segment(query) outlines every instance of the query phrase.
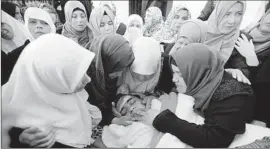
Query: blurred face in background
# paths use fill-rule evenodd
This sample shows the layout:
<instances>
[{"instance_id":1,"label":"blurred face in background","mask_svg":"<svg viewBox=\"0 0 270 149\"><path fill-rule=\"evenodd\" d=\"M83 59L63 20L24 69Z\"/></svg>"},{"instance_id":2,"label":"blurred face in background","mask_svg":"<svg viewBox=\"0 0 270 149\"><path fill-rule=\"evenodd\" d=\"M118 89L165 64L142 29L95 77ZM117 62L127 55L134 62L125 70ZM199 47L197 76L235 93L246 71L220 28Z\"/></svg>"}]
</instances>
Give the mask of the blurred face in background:
<instances>
[{"instance_id":1,"label":"blurred face in background","mask_svg":"<svg viewBox=\"0 0 270 149\"><path fill-rule=\"evenodd\" d=\"M48 23L42 20L30 18L28 23L28 27L29 31L34 38L35 39L36 39L42 35L47 34L51 32L51 28Z\"/></svg>"},{"instance_id":2,"label":"blurred face in background","mask_svg":"<svg viewBox=\"0 0 270 149\"><path fill-rule=\"evenodd\" d=\"M179 10L172 20L171 29L176 32L180 29L182 23L187 20L190 19L189 13L188 10L182 9L180 10Z\"/></svg>"},{"instance_id":3,"label":"blurred face in background","mask_svg":"<svg viewBox=\"0 0 270 149\"><path fill-rule=\"evenodd\" d=\"M12 40L14 36L14 32L12 27L8 24L3 22L1 22L1 37L4 39L8 40Z\"/></svg>"},{"instance_id":4,"label":"blurred face in background","mask_svg":"<svg viewBox=\"0 0 270 149\"><path fill-rule=\"evenodd\" d=\"M77 31L81 32L85 30L87 25L87 18L86 14L82 11L81 10L77 10L72 13L71 26Z\"/></svg>"},{"instance_id":5,"label":"blurred face in background","mask_svg":"<svg viewBox=\"0 0 270 149\"><path fill-rule=\"evenodd\" d=\"M108 15L103 15L102 22L101 20L100 27L100 33L103 34L110 34L114 32L114 26L113 19L112 21Z\"/></svg>"}]
</instances>

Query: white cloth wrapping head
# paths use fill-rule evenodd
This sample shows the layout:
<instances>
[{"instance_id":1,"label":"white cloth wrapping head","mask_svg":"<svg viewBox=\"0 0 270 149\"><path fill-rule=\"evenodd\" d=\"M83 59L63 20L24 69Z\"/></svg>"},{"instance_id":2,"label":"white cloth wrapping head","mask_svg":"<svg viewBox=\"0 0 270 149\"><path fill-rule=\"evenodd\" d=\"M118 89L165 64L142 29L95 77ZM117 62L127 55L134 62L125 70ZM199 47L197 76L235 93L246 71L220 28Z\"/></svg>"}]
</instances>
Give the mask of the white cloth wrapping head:
<instances>
[{"instance_id":1,"label":"white cloth wrapping head","mask_svg":"<svg viewBox=\"0 0 270 149\"><path fill-rule=\"evenodd\" d=\"M31 35L27 30L23 24L8 14L2 10L1 13L2 18L1 22L5 23L11 26L12 27L14 36L12 40L16 46L17 47L22 46L25 42L28 39L32 39L32 37ZM11 44L5 39L1 38L2 40L2 50L6 53L8 53L15 49L11 48L9 47L12 47L8 44Z\"/></svg>"},{"instance_id":2,"label":"white cloth wrapping head","mask_svg":"<svg viewBox=\"0 0 270 149\"><path fill-rule=\"evenodd\" d=\"M124 36L130 43L131 46L138 38L143 37L143 20L140 16L136 14L133 14L129 16L128 20L127 29ZM139 28L135 26L131 27L130 25L135 21L139 22L139 23L141 27Z\"/></svg>"},{"instance_id":3,"label":"white cloth wrapping head","mask_svg":"<svg viewBox=\"0 0 270 149\"><path fill-rule=\"evenodd\" d=\"M31 42L24 50L21 54L15 66L8 82L2 87L2 103L7 104L13 108L22 112L17 112L18 118L15 126L24 129L31 126L37 127L43 131L51 127L56 127L56 135L55 140L63 144L75 147L84 147L90 144L91 132L91 119L86 104L88 97L87 91L83 90L76 93L76 88L80 83L95 55L95 54L87 50L76 43L72 40L57 34L46 34Z\"/></svg>"},{"instance_id":4,"label":"white cloth wrapping head","mask_svg":"<svg viewBox=\"0 0 270 149\"><path fill-rule=\"evenodd\" d=\"M26 28L30 35L31 35L31 34L28 27L30 17L32 19L36 19L44 21L49 24L49 25L51 29L51 33L56 33L56 28L52 19L49 13L44 10L40 8L32 7L28 7L30 8L27 8L24 15L25 25ZM35 38L32 37L30 41L31 41Z\"/></svg>"},{"instance_id":5,"label":"white cloth wrapping head","mask_svg":"<svg viewBox=\"0 0 270 149\"><path fill-rule=\"evenodd\" d=\"M135 59L131 67L132 71L139 74L144 75L151 75L155 73L158 69L161 62L161 47L158 41L151 37L139 37L133 45L133 50L135 58Z\"/></svg>"}]
</instances>

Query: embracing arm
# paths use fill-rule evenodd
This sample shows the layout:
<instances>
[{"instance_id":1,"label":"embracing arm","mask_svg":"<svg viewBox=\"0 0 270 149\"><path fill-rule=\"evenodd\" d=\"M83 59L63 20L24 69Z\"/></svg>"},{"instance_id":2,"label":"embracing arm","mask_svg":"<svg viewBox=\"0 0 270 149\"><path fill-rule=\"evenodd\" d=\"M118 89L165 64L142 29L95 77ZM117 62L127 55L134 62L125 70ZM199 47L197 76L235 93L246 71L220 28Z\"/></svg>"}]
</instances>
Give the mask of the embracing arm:
<instances>
[{"instance_id":1,"label":"embracing arm","mask_svg":"<svg viewBox=\"0 0 270 149\"><path fill-rule=\"evenodd\" d=\"M157 116L155 118L152 125L159 131L165 133L169 133L175 136L183 142L193 147L228 147L233 140L235 135L238 134L244 133L245 129L245 122L252 117L251 111L253 97L249 96L237 95L238 96L233 96L218 102L212 103L212 107L210 107L210 113L205 120L205 124L201 125L190 123L184 120L177 117L174 113L169 110L166 110L162 112Z\"/></svg>"}]
</instances>

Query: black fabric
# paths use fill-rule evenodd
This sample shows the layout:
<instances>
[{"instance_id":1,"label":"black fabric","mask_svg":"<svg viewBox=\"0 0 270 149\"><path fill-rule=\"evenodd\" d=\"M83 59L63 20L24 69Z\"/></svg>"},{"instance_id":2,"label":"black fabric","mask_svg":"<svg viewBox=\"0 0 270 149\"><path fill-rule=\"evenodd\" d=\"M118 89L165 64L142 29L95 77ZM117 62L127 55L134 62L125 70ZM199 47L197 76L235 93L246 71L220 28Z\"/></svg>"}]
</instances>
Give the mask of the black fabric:
<instances>
[{"instance_id":1,"label":"black fabric","mask_svg":"<svg viewBox=\"0 0 270 149\"><path fill-rule=\"evenodd\" d=\"M270 115L269 117L270 109L269 107L270 103L270 92L269 94L270 88L270 57L266 60L265 61L257 72L257 74L253 82L252 81L252 85L256 95L256 106L255 119L261 121L265 122L270 129Z\"/></svg>"},{"instance_id":2,"label":"black fabric","mask_svg":"<svg viewBox=\"0 0 270 149\"><path fill-rule=\"evenodd\" d=\"M207 21L209 17L214 9L213 0L208 0L203 9L201 12L200 16L197 18L203 21Z\"/></svg>"},{"instance_id":3,"label":"black fabric","mask_svg":"<svg viewBox=\"0 0 270 149\"><path fill-rule=\"evenodd\" d=\"M162 53L163 61L163 65L160 76L159 81L155 89L156 89L156 91L160 90L159 91L167 93L167 94L171 92L173 87L175 86L172 80L173 78L173 72L171 67L171 63L172 57L164 53Z\"/></svg>"},{"instance_id":4,"label":"black fabric","mask_svg":"<svg viewBox=\"0 0 270 149\"><path fill-rule=\"evenodd\" d=\"M165 133L169 133L175 136L183 142L193 147L197 147L201 148L208 147L228 147L233 140L236 134L241 134L245 132L245 123L250 121L252 119L254 96L249 94L243 95L241 92L239 95L238 91L233 94L231 93L232 96L227 97L226 96L227 92L224 92L222 97L226 97L225 99L221 100L217 99L213 99L204 114L205 116L205 124L201 125L197 125L178 118L175 114L168 110L162 112L154 119L153 126L159 131ZM224 81L226 81L228 76L226 74L223 78ZM224 90L219 88L218 88L217 92ZM218 97L217 95L213 95L214 98Z\"/></svg>"},{"instance_id":5,"label":"black fabric","mask_svg":"<svg viewBox=\"0 0 270 149\"><path fill-rule=\"evenodd\" d=\"M11 141L9 147L12 148L31 148L28 144L24 144L19 141L19 137L20 135L23 131L23 129L17 127L13 127L9 130L9 134L10 140ZM58 142L55 142L53 146L50 148L75 148L67 145L65 145L63 144Z\"/></svg>"},{"instance_id":6,"label":"black fabric","mask_svg":"<svg viewBox=\"0 0 270 149\"><path fill-rule=\"evenodd\" d=\"M253 78L252 77L252 72L256 70L256 67L252 67L247 65L245 57L244 57L238 52L236 48L234 48L232 53L225 66L224 67L225 69L228 68L238 69L242 71L245 76L249 79ZM240 38L242 33L243 34L249 39L247 40L250 40L253 38L250 35L242 31L240 31L240 36L239 34Z\"/></svg>"},{"instance_id":7,"label":"black fabric","mask_svg":"<svg viewBox=\"0 0 270 149\"><path fill-rule=\"evenodd\" d=\"M3 11L4 11L14 18L16 13L16 4L9 2L1 2L1 6Z\"/></svg>"},{"instance_id":8,"label":"black fabric","mask_svg":"<svg viewBox=\"0 0 270 149\"><path fill-rule=\"evenodd\" d=\"M163 43L164 47L164 53L169 54L171 50L175 44L176 43Z\"/></svg>"},{"instance_id":9,"label":"black fabric","mask_svg":"<svg viewBox=\"0 0 270 149\"><path fill-rule=\"evenodd\" d=\"M124 35L126 31L127 28L125 24L124 23L120 23L118 29L117 27L116 33L120 35Z\"/></svg>"},{"instance_id":10,"label":"black fabric","mask_svg":"<svg viewBox=\"0 0 270 149\"><path fill-rule=\"evenodd\" d=\"M5 67L1 67L1 72L2 70L1 75L2 75L1 80L1 85L5 84L8 81L14 67L20 55L23 50L30 42L28 39L24 44L24 45L21 46L17 48L11 52L7 55L3 52L1 52L2 54L1 58L4 58L1 60L2 64L1 65Z\"/></svg>"}]
</instances>

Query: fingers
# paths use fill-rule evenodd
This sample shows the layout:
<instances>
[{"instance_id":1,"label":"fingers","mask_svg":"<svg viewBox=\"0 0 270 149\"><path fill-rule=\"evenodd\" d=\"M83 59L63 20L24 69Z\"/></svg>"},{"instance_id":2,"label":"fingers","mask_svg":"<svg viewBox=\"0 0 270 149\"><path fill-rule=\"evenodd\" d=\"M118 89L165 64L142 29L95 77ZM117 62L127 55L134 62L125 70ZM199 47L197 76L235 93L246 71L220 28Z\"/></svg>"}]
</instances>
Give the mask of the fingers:
<instances>
[{"instance_id":1,"label":"fingers","mask_svg":"<svg viewBox=\"0 0 270 149\"><path fill-rule=\"evenodd\" d=\"M237 41L241 42L245 42L244 41L241 37L238 37Z\"/></svg>"},{"instance_id":2,"label":"fingers","mask_svg":"<svg viewBox=\"0 0 270 149\"><path fill-rule=\"evenodd\" d=\"M238 51L240 47L237 45L234 46Z\"/></svg>"},{"instance_id":3,"label":"fingers","mask_svg":"<svg viewBox=\"0 0 270 149\"><path fill-rule=\"evenodd\" d=\"M112 107L112 111L115 116L117 117L121 117L122 116L121 113L118 112L115 107Z\"/></svg>"},{"instance_id":4,"label":"fingers","mask_svg":"<svg viewBox=\"0 0 270 149\"><path fill-rule=\"evenodd\" d=\"M55 133L56 130L54 129L50 129L44 132L41 132L35 135L34 135L33 139L30 140L30 146L35 147L40 144L43 144L47 142L52 138Z\"/></svg>"},{"instance_id":5,"label":"fingers","mask_svg":"<svg viewBox=\"0 0 270 149\"><path fill-rule=\"evenodd\" d=\"M38 146L43 145L43 147L45 147L49 146L52 142L53 140L54 142L56 129L54 129L51 131L50 132L46 137L36 141L32 141L34 142L30 145L34 147Z\"/></svg>"},{"instance_id":6,"label":"fingers","mask_svg":"<svg viewBox=\"0 0 270 149\"><path fill-rule=\"evenodd\" d=\"M30 127L26 128L23 132L24 133L28 133L32 134L36 133L41 132L37 127Z\"/></svg>"},{"instance_id":7,"label":"fingers","mask_svg":"<svg viewBox=\"0 0 270 149\"><path fill-rule=\"evenodd\" d=\"M241 37L245 40L243 41L248 41L247 36L246 38L245 34L241 34Z\"/></svg>"},{"instance_id":8,"label":"fingers","mask_svg":"<svg viewBox=\"0 0 270 149\"><path fill-rule=\"evenodd\" d=\"M49 141L46 142L37 146L39 148L50 148L54 145L55 141L56 134L54 132L54 134Z\"/></svg>"}]
</instances>

